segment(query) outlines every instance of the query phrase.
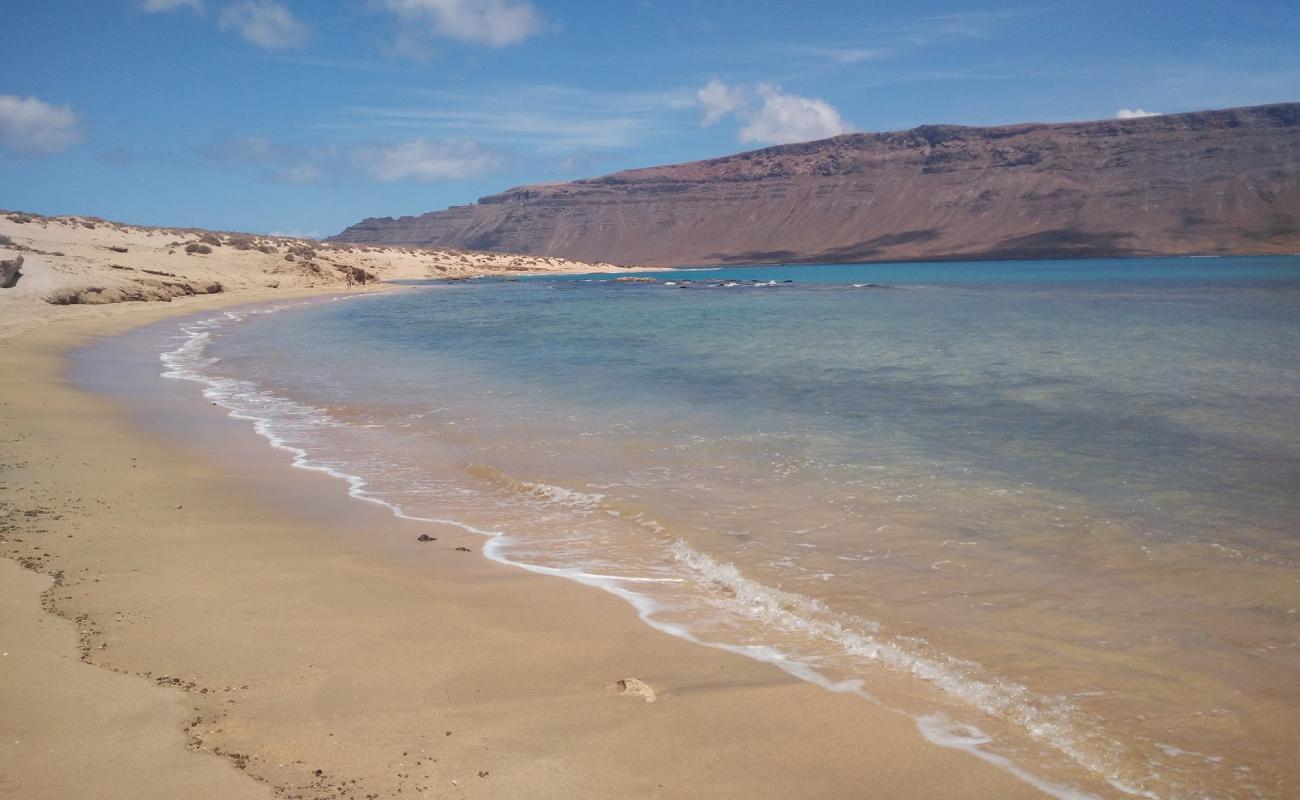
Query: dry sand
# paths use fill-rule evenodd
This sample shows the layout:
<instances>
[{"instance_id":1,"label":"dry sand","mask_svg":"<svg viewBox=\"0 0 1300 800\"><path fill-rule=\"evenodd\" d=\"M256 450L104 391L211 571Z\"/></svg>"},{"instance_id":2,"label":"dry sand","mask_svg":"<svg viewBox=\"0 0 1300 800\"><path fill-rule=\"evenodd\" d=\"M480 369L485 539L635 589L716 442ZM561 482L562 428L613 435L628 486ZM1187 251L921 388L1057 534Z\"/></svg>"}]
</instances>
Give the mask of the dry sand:
<instances>
[{"instance_id":1,"label":"dry sand","mask_svg":"<svg viewBox=\"0 0 1300 800\"><path fill-rule=\"evenodd\" d=\"M0 552L17 562L0 561L0 796L20 798L387 798L400 796L534 798L1008 798L1040 796L1026 785L965 753L927 744L909 720L854 696L834 695L765 664L678 640L639 623L631 606L599 590L498 565L477 554L482 541L462 531L396 520L384 509L347 498L341 482L292 467L247 427L200 401L177 411L190 427L177 439L144 429L116 402L80 390L67 380L67 351L93 338L173 315L236 302L286 296L286 289L250 288L174 301L56 308L39 301L0 303L0 482Z\"/></svg>"},{"instance_id":2,"label":"dry sand","mask_svg":"<svg viewBox=\"0 0 1300 800\"><path fill-rule=\"evenodd\" d=\"M22 258L21 276L13 288L0 288L0 335L80 314L63 306L112 304L127 301L164 301L200 294L335 287L374 285L376 281L433 278L456 279L488 274L612 272L627 269L610 264L583 263L559 258L428 248L386 247L324 243L306 239L185 229L143 227L77 216L50 217L0 210L0 264ZM41 314L29 311L41 306Z\"/></svg>"}]
</instances>

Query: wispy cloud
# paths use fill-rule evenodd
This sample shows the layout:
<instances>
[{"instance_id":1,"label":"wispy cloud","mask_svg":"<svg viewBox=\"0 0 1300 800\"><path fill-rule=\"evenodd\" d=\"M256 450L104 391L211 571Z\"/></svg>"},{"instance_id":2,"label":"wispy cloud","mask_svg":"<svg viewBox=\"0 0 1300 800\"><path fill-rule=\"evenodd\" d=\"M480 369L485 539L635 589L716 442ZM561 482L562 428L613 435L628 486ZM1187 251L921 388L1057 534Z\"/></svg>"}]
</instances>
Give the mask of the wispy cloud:
<instances>
[{"instance_id":1,"label":"wispy cloud","mask_svg":"<svg viewBox=\"0 0 1300 800\"><path fill-rule=\"evenodd\" d=\"M466 109L430 109L417 107L389 108L355 107L348 112L364 122L364 127L398 130L448 133L462 131L475 131L484 139L504 144L526 144L544 152L580 148L615 148L631 145L643 132L637 119L626 117L580 120L566 119L561 115L535 111L486 111Z\"/></svg>"},{"instance_id":2,"label":"wispy cloud","mask_svg":"<svg viewBox=\"0 0 1300 800\"><path fill-rule=\"evenodd\" d=\"M139 9L146 13L162 13L172 11L181 8L189 8L194 11L201 13L204 9L202 0L140 0Z\"/></svg>"},{"instance_id":3,"label":"wispy cloud","mask_svg":"<svg viewBox=\"0 0 1300 800\"><path fill-rule=\"evenodd\" d=\"M500 47L518 44L545 30L545 20L530 0L379 0L379 7L393 14L405 27L396 35L392 49L394 53L420 59L427 56L426 37L441 37L472 44Z\"/></svg>"},{"instance_id":4,"label":"wispy cloud","mask_svg":"<svg viewBox=\"0 0 1300 800\"><path fill-rule=\"evenodd\" d=\"M274 64L290 65L310 69L325 69L346 72L369 73L380 73L414 79L427 78L427 73L415 65L404 65L389 61L378 59L329 57L294 52L246 51L235 53L223 53L223 57L233 59L253 59Z\"/></svg>"},{"instance_id":5,"label":"wispy cloud","mask_svg":"<svg viewBox=\"0 0 1300 800\"><path fill-rule=\"evenodd\" d=\"M84 137L78 115L68 105L56 106L35 97L21 97L13 95L0 95L0 146L22 155L49 156L64 152L82 141Z\"/></svg>"},{"instance_id":6,"label":"wispy cloud","mask_svg":"<svg viewBox=\"0 0 1300 800\"><path fill-rule=\"evenodd\" d=\"M1005 22L1049 10L1042 7L1027 8L1010 8L937 14L917 17L888 26L876 28L876 33L891 34L914 46L924 46L961 40L991 38Z\"/></svg>"},{"instance_id":7,"label":"wispy cloud","mask_svg":"<svg viewBox=\"0 0 1300 800\"><path fill-rule=\"evenodd\" d=\"M1115 115L1117 119L1128 119L1148 117L1159 116L1159 112L1150 112L1140 108L1129 109L1127 108L1120 108Z\"/></svg>"},{"instance_id":8,"label":"wispy cloud","mask_svg":"<svg viewBox=\"0 0 1300 800\"><path fill-rule=\"evenodd\" d=\"M409 179L424 182L464 179L478 177L500 169L506 162L504 154L487 148L475 139L458 139L432 140L420 138L390 144L361 148L353 154L354 163L367 178L379 182L390 182Z\"/></svg>"},{"instance_id":9,"label":"wispy cloud","mask_svg":"<svg viewBox=\"0 0 1300 800\"><path fill-rule=\"evenodd\" d=\"M220 13L219 24L222 29L235 31L248 42L262 48L272 50L295 49L304 46L311 36L311 29L296 18L286 5L268 0L243 0L227 6Z\"/></svg>"},{"instance_id":10,"label":"wispy cloud","mask_svg":"<svg viewBox=\"0 0 1300 800\"><path fill-rule=\"evenodd\" d=\"M308 146L282 143L262 135L254 135L212 144L201 151L208 160L228 164L241 164L259 168L263 178L275 182L299 185L335 184L353 182L391 182L405 180L425 182L473 178L495 171L508 163L508 154L469 137L434 139L419 137L399 139L378 139L355 143L320 143Z\"/></svg>"},{"instance_id":11,"label":"wispy cloud","mask_svg":"<svg viewBox=\"0 0 1300 800\"><path fill-rule=\"evenodd\" d=\"M561 86L529 86L502 89L473 95L438 91L416 93L416 102L393 106L358 106L344 109L336 118L322 122L318 128L332 133L371 137L398 134L437 137L471 137L501 147L521 148L551 156L566 156L581 150L594 151L627 148L671 130L671 114L688 112L697 105L692 93L686 90L630 92L588 90Z\"/></svg>"},{"instance_id":12,"label":"wispy cloud","mask_svg":"<svg viewBox=\"0 0 1300 800\"><path fill-rule=\"evenodd\" d=\"M926 71L926 65L936 63L929 57L935 48L967 41L990 40L1001 35L1018 20L1052 9L1039 6L913 16L881 16L879 20L862 27L841 24L823 41L773 41L757 46L755 42L726 43L690 50L693 56L707 55L710 60L732 74L761 75L784 84L800 85L827 81L832 73L839 87L847 75L865 77L864 65L872 64L871 76L898 72L897 62L910 63L914 74ZM773 60L773 53L781 53L781 58Z\"/></svg>"},{"instance_id":13,"label":"wispy cloud","mask_svg":"<svg viewBox=\"0 0 1300 800\"><path fill-rule=\"evenodd\" d=\"M859 63L864 61L881 59L890 56L890 50L883 48L870 48L825 46L793 45L787 48L790 53L842 65Z\"/></svg>"},{"instance_id":14,"label":"wispy cloud","mask_svg":"<svg viewBox=\"0 0 1300 800\"><path fill-rule=\"evenodd\" d=\"M292 157L296 154L295 150L276 143L268 137L260 135L254 135L237 139L219 142L205 149L205 155L215 160L260 164L268 163Z\"/></svg>"},{"instance_id":15,"label":"wispy cloud","mask_svg":"<svg viewBox=\"0 0 1300 800\"><path fill-rule=\"evenodd\" d=\"M269 178L277 182L298 185L315 185L325 182L328 176L325 168L321 165L310 163L302 163L288 166L270 173Z\"/></svg>"}]
</instances>

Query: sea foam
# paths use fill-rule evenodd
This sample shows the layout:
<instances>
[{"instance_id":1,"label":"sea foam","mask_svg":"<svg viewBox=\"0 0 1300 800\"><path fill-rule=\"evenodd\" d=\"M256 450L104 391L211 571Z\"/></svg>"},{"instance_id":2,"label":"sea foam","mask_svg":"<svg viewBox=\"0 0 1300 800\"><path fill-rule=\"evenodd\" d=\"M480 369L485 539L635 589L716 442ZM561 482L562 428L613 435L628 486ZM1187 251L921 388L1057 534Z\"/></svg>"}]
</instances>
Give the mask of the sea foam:
<instances>
[{"instance_id":1,"label":"sea foam","mask_svg":"<svg viewBox=\"0 0 1300 800\"><path fill-rule=\"evenodd\" d=\"M511 554L520 536L450 518L410 513L403 505L376 493L354 465L313 452L303 441L330 429L348 427L321 409L276 395L247 380L214 373L219 361L208 352L214 333L253 316L308 306L309 301L227 312L214 317L182 323L180 345L161 354L165 377L200 382L206 398L227 409L231 417L247 421L274 447L292 453L294 467L326 473L345 482L351 497L383 506L399 518L454 526L486 538L482 553L494 561L541 574L561 577L615 594L633 606L645 624L688 641L772 664L793 676L833 692L854 694L877 703L881 701L865 689L861 679L833 679L817 666L818 657L802 656L774 644L735 643L701 637L688 622L665 619L666 606L651 593L630 588L636 586L693 584L701 590L700 597L724 611L754 622L759 630L820 642L855 660L876 663L920 679L969 706L1019 727L1032 739L1055 750L1127 795L1155 797L1119 779L1109 764L1077 746L1080 739L1068 702L1035 697L1015 682L981 676L979 664L925 654L904 643L879 636L880 626L867 620L843 618L816 599L770 587L746 577L736 565L717 560L676 539L667 554L680 573L674 576L606 574L578 566L566 567L528 562ZM967 752L1062 800L1095 797L1077 787L1039 777L991 748L997 743L973 724L953 722L941 714L910 712L921 735L934 744ZM588 511L599 509L607 496L543 483L516 480L501 473L495 480L540 501ZM642 524L664 530L650 519Z\"/></svg>"}]
</instances>

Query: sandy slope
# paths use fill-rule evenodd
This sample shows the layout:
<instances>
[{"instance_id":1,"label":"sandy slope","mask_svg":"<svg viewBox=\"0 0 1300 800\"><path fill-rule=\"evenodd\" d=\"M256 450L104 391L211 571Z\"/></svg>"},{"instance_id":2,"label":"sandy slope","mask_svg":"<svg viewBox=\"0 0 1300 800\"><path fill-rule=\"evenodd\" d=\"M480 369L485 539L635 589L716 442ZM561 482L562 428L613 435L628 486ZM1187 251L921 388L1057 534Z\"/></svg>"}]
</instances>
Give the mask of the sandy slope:
<instances>
[{"instance_id":1,"label":"sandy slope","mask_svg":"<svg viewBox=\"0 0 1300 800\"><path fill-rule=\"evenodd\" d=\"M50 305L95 305L127 301L166 301L191 295L348 286L348 278L357 286L393 279L453 278L487 274L612 271L623 268L556 258L438 249L324 244L312 240L179 229L141 227L83 217L45 217L19 212L0 211L0 262L22 257L21 276L14 287L0 290L0 333L21 329L69 314L50 311Z\"/></svg>"}]
</instances>

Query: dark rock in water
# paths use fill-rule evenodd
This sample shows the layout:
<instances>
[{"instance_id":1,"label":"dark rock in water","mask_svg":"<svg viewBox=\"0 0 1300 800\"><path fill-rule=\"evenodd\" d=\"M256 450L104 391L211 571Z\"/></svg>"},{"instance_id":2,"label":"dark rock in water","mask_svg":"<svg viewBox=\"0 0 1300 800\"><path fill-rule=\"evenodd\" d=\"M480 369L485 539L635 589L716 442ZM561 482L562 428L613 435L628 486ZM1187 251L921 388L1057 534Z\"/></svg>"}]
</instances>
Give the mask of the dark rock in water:
<instances>
[{"instance_id":1,"label":"dark rock in water","mask_svg":"<svg viewBox=\"0 0 1300 800\"><path fill-rule=\"evenodd\" d=\"M22 254L11 260L0 260L0 288L6 289L15 286L21 276L21 269L24 260Z\"/></svg>"},{"instance_id":2,"label":"dark rock in water","mask_svg":"<svg viewBox=\"0 0 1300 800\"><path fill-rule=\"evenodd\" d=\"M432 537L427 534L422 534L417 537L417 541L422 542L427 542L436 541L436 537Z\"/></svg>"},{"instance_id":3,"label":"dark rock in water","mask_svg":"<svg viewBox=\"0 0 1300 800\"><path fill-rule=\"evenodd\" d=\"M623 276L615 279L615 282L624 283L654 283L658 282L657 279L651 277Z\"/></svg>"}]
</instances>

